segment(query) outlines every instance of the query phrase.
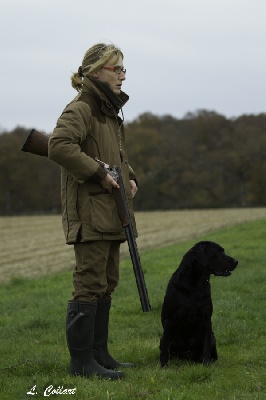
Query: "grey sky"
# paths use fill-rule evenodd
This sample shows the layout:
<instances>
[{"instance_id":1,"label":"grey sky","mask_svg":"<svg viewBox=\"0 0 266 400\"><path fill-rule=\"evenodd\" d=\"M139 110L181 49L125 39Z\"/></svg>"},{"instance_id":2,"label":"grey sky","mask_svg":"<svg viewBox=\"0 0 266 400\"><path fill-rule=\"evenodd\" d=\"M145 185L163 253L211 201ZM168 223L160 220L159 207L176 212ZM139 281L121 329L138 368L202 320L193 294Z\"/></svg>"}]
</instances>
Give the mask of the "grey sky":
<instances>
[{"instance_id":1,"label":"grey sky","mask_svg":"<svg viewBox=\"0 0 266 400\"><path fill-rule=\"evenodd\" d=\"M70 74L77 70L87 49L95 43L102 41L113 42L121 48L125 56L124 64L127 69L127 78L122 89L131 97L124 109L125 120L130 121L146 111L159 115L169 114L181 119L187 112L203 108L216 111L228 117L265 112L266 76L266 22L266 0L99 0L0 0L0 41L1 57L0 70L1 82L0 99L1 103L0 120L0 130L11 130L18 125L29 128L34 127L48 133L52 131L60 114L65 106L76 94L70 83Z\"/></svg>"}]
</instances>

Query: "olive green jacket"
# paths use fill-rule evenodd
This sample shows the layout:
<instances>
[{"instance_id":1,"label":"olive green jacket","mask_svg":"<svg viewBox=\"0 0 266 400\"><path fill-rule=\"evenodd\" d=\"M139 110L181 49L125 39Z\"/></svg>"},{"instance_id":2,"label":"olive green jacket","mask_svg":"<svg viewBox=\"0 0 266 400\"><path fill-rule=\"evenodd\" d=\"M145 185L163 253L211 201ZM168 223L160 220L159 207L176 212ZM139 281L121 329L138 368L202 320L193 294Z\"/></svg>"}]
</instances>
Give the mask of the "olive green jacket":
<instances>
[{"instance_id":1,"label":"olive green jacket","mask_svg":"<svg viewBox=\"0 0 266 400\"><path fill-rule=\"evenodd\" d=\"M63 227L67 243L72 244L79 240L83 242L93 240L125 240L124 230L119 219L113 195L105 190L103 179L107 176L105 171L95 160L95 156L111 166L118 165L121 169L134 229L135 223L129 179L136 179L133 171L130 167L125 149L125 137L121 119L117 114L110 100L92 79L85 78L82 91L64 110L58 120L55 128L49 139L48 156L62 167L61 180L61 191L63 222ZM116 96L122 107L129 98L125 93L121 92L120 96ZM122 161L120 154L122 149Z\"/></svg>"}]
</instances>

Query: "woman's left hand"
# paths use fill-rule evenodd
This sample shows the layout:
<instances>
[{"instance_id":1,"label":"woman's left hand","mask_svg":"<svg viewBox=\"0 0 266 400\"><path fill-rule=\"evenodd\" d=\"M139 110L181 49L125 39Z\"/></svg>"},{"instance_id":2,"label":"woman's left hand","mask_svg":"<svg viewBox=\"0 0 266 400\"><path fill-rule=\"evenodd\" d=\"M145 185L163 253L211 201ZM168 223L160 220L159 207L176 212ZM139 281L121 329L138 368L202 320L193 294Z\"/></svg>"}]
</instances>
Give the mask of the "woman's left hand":
<instances>
[{"instance_id":1,"label":"woman's left hand","mask_svg":"<svg viewBox=\"0 0 266 400\"><path fill-rule=\"evenodd\" d=\"M131 194L133 198L134 198L134 197L136 194L138 190L138 188L136 184L135 180L130 180L131 190Z\"/></svg>"}]
</instances>

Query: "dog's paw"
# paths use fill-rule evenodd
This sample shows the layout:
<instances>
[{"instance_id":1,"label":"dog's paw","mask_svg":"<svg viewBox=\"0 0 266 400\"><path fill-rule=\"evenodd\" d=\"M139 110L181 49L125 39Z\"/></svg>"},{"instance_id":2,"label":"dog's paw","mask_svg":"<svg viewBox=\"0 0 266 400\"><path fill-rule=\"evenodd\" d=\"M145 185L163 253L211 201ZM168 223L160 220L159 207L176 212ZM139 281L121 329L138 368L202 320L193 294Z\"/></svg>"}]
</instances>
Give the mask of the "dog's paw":
<instances>
[{"instance_id":1,"label":"dog's paw","mask_svg":"<svg viewBox=\"0 0 266 400\"><path fill-rule=\"evenodd\" d=\"M161 355L160 360L160 364L162 368L167 368L168 366L168 361L169 361L168 357L162 357Z\"/></svg>"},{"instance_id":2,"label":"dog's paw","mask_svg":"<svg viewBox=\"0 0 266 400\"><path fill-rule=\"evenodd\" d=\"M203 365L207 367L210 367L211 363L211 360L209 359L203 359Z\"/></svg>"}]
</instances>

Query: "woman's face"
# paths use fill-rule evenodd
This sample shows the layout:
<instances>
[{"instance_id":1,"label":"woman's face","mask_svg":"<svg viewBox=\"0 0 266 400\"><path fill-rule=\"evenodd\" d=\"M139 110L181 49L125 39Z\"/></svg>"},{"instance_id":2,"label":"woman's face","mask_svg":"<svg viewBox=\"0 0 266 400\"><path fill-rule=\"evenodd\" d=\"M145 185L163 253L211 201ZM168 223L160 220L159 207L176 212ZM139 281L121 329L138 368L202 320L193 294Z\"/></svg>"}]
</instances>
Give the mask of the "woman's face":
<instances>
[{"instance_id":1,"label":"woman's face","mask_svg":"<svg viewBox=\"0 0 266 400\"><path fill-rule=\"evenodd\" d=\"M97 71L92 73L92 77L93 76L100 81L108 83L110 87L115 94L119 95L121 90L122 84L122 82L126 79L125 75L125 71L121 71L124 69L122 56L121 58L121 55L117 61L115 56L109 60L101 69Z\"/></svg>"}]
</instances>

